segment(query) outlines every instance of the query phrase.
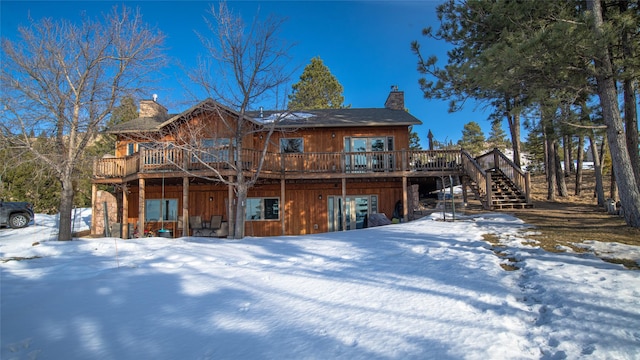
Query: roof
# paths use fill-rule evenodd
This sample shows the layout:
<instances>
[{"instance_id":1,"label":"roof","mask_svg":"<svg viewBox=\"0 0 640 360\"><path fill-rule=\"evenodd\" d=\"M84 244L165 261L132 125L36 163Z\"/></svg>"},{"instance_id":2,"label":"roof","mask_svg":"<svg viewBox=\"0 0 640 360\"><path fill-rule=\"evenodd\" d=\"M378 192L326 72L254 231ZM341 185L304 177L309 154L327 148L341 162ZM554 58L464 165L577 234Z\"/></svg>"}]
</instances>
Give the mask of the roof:
<instances>
[{"instance_id":1,"label":"roof","mask_svg":"<svg viewBox=\"0 0 640 360\"><path fill-rule=\"evenodd\" d=\"M110 133L129 133L152 132L158 132L164 127L189 116L198 111L206 111L207 108L216 107L224 111L237 116L238 113L223 105L209 98L202 101L183 112L179 114L173 114L165 117L161 116L151 117L141 117L122 123L112 126L105 132ZM252 119L247 117L251 121L255 121Z\"/></svg>"},{"instance_id":2,"label":"roof","mask_svg":"<svg viewBox=\"0 0 640 360\"><path fill-rule=\"evenodd\" d=\"M247 112L247 115L261 122L267 123L271 121L278 121L278 127L283 128L311 128L334 127L352 127L375 126L419 125L423 123L408 112L401 110L394 110L386 108L350 108L346 109L332 109L288 111L257 111Z\"/></svg>"},{"instance_id":3,"label":"roof","mask_svg":"<svg viewBox=\"0 0 640 360\"><path fill-rule=\"evenodd\" d=\"M341 109L304 110L294 111L252 111L246 113L248 120L264 124L276 121L279 128L312 128L337 127L405 126L418 125L423 123L407 111L384 108L349 108ZM210 99L206 99L180 114L170 115L166 118L158 117L142 117L123 123L115 125L106 131L110 133L158 132L162 128L199 110L206 110L206 106L217 106L230 113L237 115L238 113Z\"/></svg>"}]
</instances>

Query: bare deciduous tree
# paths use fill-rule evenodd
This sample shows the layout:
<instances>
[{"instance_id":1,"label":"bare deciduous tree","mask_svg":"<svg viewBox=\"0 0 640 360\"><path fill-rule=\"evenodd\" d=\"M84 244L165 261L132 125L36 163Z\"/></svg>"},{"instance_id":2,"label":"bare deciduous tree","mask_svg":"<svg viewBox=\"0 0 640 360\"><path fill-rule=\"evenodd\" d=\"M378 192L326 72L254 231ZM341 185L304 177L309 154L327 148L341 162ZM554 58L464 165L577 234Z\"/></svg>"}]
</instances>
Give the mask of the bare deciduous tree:
<instances>
[{"instance_id":1,"label":"bare deciduous tree","mask_svg":"<svg viewBox=\"0 0 640 360\"><path fill-rule=\"evenodd\" d=\"M0 140L9 143L12 147L28 149L42 165L51 168L61 185L59 240L68 240L72 238L71 215L75 191L74 184L83 155L88 144L92 141L108 119L118 99L139 92L143 84L148 84L146 76L160 68L164 62L160 47L165 37L158 31L145 24L140 13L125 7L115 8L98 20L84 18L79 25L66 20L41 19L19 29L19 40L2 39L3 65L1 75L2 93L0 97L3 121L0 125ZM50 143L46 146L36 146L33 134L44 134Z\"/></svg>"},{"instance_id":2,"label":"bare deciduous tree","mask_svg":"<svg viewBox=\"0 0 640 360\"><path fill-rule=\"evenodd\" d=\"M270 15L261 21L257 15L249 25L245 24L241 17L232 13L223 1L217 7L211 6L209 15L205 18L210 34L198 34L206 53L200 60L199 66L190 76L210 97L236 111L237 115L235 123L231 123L233 160L234 178L218 178L232 188L237 198L237 205L232 220L233 227L231 233L233 238L243 238L248 188L253 187L260 176L260 172L271 136L279 119L267 123L257 124L246 116L247 111L259 101L267 99L275 99L275 108L286 108L284 103L278 104L278 94L284 99L284 94L278 91L289 82L291 71L287 71L288 55L291 46L283 42L278 36L284 20ZM242 142L254 131L261 131L264 135L264 148L257 164L252 162L252 169L246 169L250 162L245 160L248 154Z\"/></svg>"}]
</instances>

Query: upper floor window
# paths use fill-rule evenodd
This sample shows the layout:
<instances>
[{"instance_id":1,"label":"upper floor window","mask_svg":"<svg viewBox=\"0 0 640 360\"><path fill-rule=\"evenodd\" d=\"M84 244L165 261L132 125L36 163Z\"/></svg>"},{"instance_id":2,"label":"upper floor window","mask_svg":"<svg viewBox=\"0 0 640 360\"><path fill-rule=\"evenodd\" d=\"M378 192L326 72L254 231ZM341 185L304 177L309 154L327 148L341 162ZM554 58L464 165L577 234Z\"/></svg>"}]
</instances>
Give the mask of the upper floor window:
<instances>
[{"instance_id":1,"label":"upper floor window","mask_svg":"<svg viewBox=\"0 0 640 360\"><path fill-rule=\"evenodd\" d=\"M280 153L304 153L304 145L303 138L280 138Z\"/></svg>"},{"instance_id":2,"label":"upper floor window","mask_svg":"<svg viewBox=\"0 0 640 360\"><path fill-rule=\"evenodd\" d=\"M345 152L358 152L381 151L394 151L394 141L393 137L389 136L387 137L345 137Z\"/></svg>"},{"instance_id":3,"label":"upper floor window","mask_svg":"<svg viewBox=\"0 0 640 360\"><path fill-rule=\"evenodd\" d=\"M229 161L230 157L230 146L231 142L229 138L211 138L207 139L202 139L200 142L200 146L194 155L198 157L200 161L205 162L225 162Z\"/></svg>"},{"instance_id":4,"label":"upper floor window","mask_svg":"<svg viewBox=\"0 0 640 360\"><path fill-rule=\"evenodd\" d=\"M137 144L133 142L127 144L127 150L126 155L133 155L136 151L137 153Z\"/></svg>"}]
</instances>

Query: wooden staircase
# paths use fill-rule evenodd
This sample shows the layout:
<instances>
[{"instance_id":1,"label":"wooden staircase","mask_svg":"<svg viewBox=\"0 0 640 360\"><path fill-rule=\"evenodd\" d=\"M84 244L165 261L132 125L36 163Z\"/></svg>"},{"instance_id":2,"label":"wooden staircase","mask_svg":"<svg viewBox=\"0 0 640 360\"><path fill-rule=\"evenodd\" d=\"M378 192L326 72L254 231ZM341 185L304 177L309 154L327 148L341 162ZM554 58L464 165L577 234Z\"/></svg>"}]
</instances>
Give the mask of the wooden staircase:
<instances>
[{"instance_id":1,"label":"wooden staircase","mask_svg":"<svg viewBox=\"0 0 640 360\"><path fill-rule=\"evenodd\" d=\"M491 199L491 207L497 210L501 209L524 208L531 208L533 204L527 203L526 195L516 186L511 179L498 169L491 170L491 188L492 186Z\"/></svg>"},{"instance_id":2,"label":"wooden staircase","mask_svg":"<svg viewBox=\"0 0 640 360\"><path fill-rule=\"evenodd\" d=\"M469 154L463 160L463 167L467 176L464 182L472 191L475 196L482 204L485 209L491 210L533 208L529 195L530 191L530 185L529 174L524 172L517 167L514 163L498 150L494 149L493 151L473 159Z\"/></svg>"}]
</instances>

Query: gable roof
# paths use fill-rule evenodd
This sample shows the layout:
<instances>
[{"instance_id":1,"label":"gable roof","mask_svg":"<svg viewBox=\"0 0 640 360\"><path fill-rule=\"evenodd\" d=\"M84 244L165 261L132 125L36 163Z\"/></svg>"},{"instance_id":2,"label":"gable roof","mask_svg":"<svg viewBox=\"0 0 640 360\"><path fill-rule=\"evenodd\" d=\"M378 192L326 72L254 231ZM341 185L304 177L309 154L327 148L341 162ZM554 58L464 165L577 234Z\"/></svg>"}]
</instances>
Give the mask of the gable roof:
<instances>
[{"instance_id":1,"label":"gable roof","mask_svg":"<svg viewBox=\"0 0 640 360\"><path fill-rule=\"evenodd\" d=\"M247 116L249 116L260 122L267 123L271 121L278 121L277 127L282 128L311 128L334 127L357 127L376 126L419 125L423 123L411 114L403 110L396 110L385 108L349 108L345 109L332 109L310 110L288 111L257 111L247 112Z\"/></svg>"},{"instance_id":2,"label":"gable roof","mask_svg":"<svg viewBox=\"0 0 640 360\"><path fill-rule=\"evenodd\" d=\"M404 110L396 110L385 108L349 108L341 109L302 110L296 111L251 111L246 113L245 118L256 124L267 124L277 120L277 128L308 128L341 127L409 126L423 124L420 120ZM193 106L180 114L169 115L165 117L160 116L152 117L140 117L130 121L115 125L108 129L106 133L125 133L158 132L163 128L179 120L184 119L200 111L205 111L211 107L217 107L230 114L238 116L237 112L209 98Z\"/></svg>"},{"instance_id":3,"label":"gable roof","mask_svg":"<svg viewBox=\"0 0 640 360\"><path fill-rule=\"evenodd\" d=\"M152 132L158 132L163 128L181 119L187 118L200 111L205 111L212 108L218 108L225 112L235 116L239 115L237 112L217 102L210 98L207 98L183 112L179 114L175 114L164 117L160 116L150 117L139 117L130 121L118 124L111 127L105 132L110 133L129 133ZM246 119L253 122L257 122L249 117L245 116Z\"/></svg>"}]
</instances>

